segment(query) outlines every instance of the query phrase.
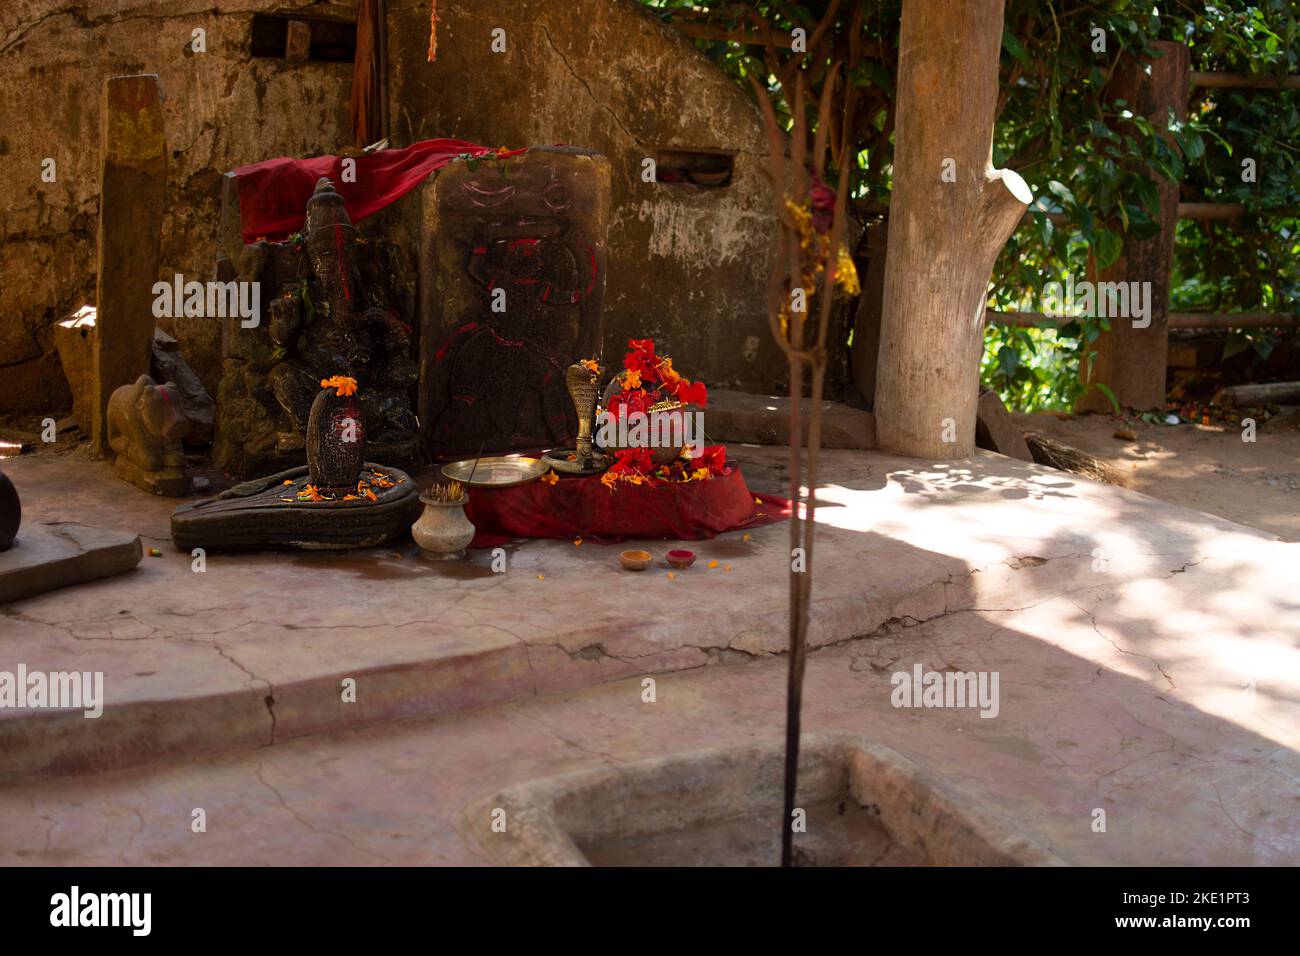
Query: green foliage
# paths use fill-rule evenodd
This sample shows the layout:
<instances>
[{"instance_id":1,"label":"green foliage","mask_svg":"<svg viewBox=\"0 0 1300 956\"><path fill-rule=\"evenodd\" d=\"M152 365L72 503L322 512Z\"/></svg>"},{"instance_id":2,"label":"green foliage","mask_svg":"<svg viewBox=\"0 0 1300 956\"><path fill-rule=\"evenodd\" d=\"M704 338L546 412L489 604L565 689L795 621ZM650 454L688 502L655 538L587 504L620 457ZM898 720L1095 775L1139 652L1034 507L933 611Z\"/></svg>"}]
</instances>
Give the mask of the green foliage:
<instances>
[{"instance_id":1,"label":"green foliage","mask_svg":"<svg viewBox=\"0 0 1300 956\"><path fill-rule=\"evenodd\" d=\"M1122 54L1153 55L1153 41L1178 40L1190 46L1192 70L1275 75L1300 74L1300 14L1291 0L1219 0L1203 5L1186 0L1008 0L1000 68L1002 92L994 135L994 164L1019 171L1036 193L1034 222L1019 229L1001 253L990 285L989 308L1039 312L1044 284L1087 277L1090 264L1103 269L1120 257L1126 237L1143 239L1156 233L1157 181L1180 182L1182 201L1243 202L1248 214L1238 220L1180 221L1171 286L1172 311L1290 311L1300 299L1300 92L1212 89L1193 91L1186 122L1170 116L1150 121L1109 96L1105 86ZM1063 326L1034 329L989 326L981 373L1009 404L1022 409L1069 407L1078 396L1078 365L1089 360L1106 320L1079 317ZM852 192L858 214L871 217L889 205L894 84L901 0L867 0L861 45L881 52L860 62L847 76L860 95ZM773 30L812 29L829 7L829 0L801 3L767 0L709 5L703 0L640 0L666 18L688 16L728 30L768 22ZM699 39L699 48L747 87L750 73L764 79L787 123L791 112L759 47ZM1234 335L1229 348L1271 348L1272 335L1249 332ZM1241 161L1256 159L1257 182L1243 182ZM847 32L849 1L834 29ZM1104 31L1105 52L1097 51L1094 27Z\"/></svg>"},{"instance_id":2,"label":"green foliage","mask_svg":"<svg viewBox=\"0 0 1300 956\"><path fill-rule=\"evenodd\" d=\"M1104 88L1121 52L1153 56L1153 40L1178 40L1189 44L1192 70L1280 74L1300 70L1300 24L1294 8L1278 0L1258 3L1224 0L1212 5L1118 2L1068 9L1061 1L1013 0L1008 4L1002 68L1004 104L995 131L994 162L1020 171L1039 196L1035 205L1065 216L1063 224L1036 214L1034 227L1019 230L1002 252L994 271L989 303L995 309L1037 311L1046 282L1087 278L1089 265L1104 269L1121 255L1125 236L1140 239L1157 234L1157 181L1179 182L1183 201L1242 202L1249 213L1239 220L1180 221L1170 290L1172 311L1282 311L1295 307L1300 280L1295 210L1300 199L1299 126L1295 92L1214 89L1193 91L1186 122L1170 115L1157 123L1133 114L1126 102L1110 100ZM983 377L1019 408L1070 407L1078 395L1077 369L1105 321L1081 317L1059 330L1011 337L1025 368L1050 370L1045 385L1019 394L1008 390L1002 364L986 349ZM1271 347L1273 336L1239 332L1229 347ZM1243 183L1241 159L1257 159L1258 183ZM1092 27L1105 30L1106 53L1094 51ZM986 336L1003 348L1010 332L991 327Z\"/></svg>"}]
</instances>

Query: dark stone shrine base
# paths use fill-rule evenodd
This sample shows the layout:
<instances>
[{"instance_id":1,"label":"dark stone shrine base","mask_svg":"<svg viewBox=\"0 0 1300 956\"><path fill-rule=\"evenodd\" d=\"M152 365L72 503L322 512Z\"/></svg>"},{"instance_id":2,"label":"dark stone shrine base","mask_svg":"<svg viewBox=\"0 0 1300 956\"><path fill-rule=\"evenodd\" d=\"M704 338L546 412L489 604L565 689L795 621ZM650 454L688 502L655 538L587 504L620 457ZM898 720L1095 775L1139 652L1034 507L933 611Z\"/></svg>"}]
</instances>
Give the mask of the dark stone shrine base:
<instances>
[{"instance_id":1,"label":"dark stone shrine base","mask_svg":"<svg viewBox=\"0 0 1300 956\"><path fill-rule=\"evenodd\" d=\"M172 514L171 531L174 544L182 550L243 551L271 549L340 550L371 547L408 533L422 511L415 482L404 471L367 462L362 472L380 472L395 481L394 487L377 491L375 500L296 501L296 494L308 485L308 467L302 466L234 486L217 496L179 506Z\"/></svg>"}]
</instances>

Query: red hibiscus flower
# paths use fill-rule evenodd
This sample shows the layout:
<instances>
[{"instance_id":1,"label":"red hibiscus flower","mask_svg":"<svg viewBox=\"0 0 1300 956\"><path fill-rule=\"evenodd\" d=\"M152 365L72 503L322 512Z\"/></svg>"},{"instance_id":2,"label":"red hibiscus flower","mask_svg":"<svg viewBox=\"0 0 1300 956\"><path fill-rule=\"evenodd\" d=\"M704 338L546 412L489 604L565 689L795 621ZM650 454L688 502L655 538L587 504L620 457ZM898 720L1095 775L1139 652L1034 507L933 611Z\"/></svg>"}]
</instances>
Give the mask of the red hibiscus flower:
<instances>
[{"instance_id":1,"label":"red hibiscus flower","mask_svg":"<svg viewBox=\"0 0 1300 956\"><path fill-rule=\"evenodd\" d=\"M645 474L651 470L652 460L650 450L644 447L620 450L616 452L616 461L609 470L617 472L631 472Z\"/></svg>"},{"instance_id":2,"label":"red hibiscus flower","mask_svg":"<svg viewBox=\"0 0 1300 956\"><path fill-rule=\"evenodd\" d=\"M688 382L683 379L675 390L675 397L681 402L699 407L705 407L707 403L707 390L703 382Z\"/></svg>"},{"instance_id":3,"label":"red hibiscus flower","mask_svg":"<svg viewBox=\"0 0 1300 956\"><path fill-rule=\"evenodd\" d=\"M611 397L610 408L616 419L620 420L624 418L628 412L647 412L649 405L649 399L646 392L639 389L629 390L625 389Z\"/></svg>"},{"instance_id":4,"label":"red hibiscus flower","mask_svg":"<svg viewBox=\"0 0 1300 956\"><path fill-rule=\"evenodd\" d=\"M697 457L692 459L692 467L697 468L707 468L712 475L720 474L725 470L727 457L725 445L706 446Z\"/></svg>"},{"instance_id":5,"label":"red hibiscus flower","mask_svg":"<svg viewBox=\"0 0 1300 956\"><path fill-rule=\"evenodd\" d=\"M624 360L624 367L639 373L644 383L651 383L660 381L661 377L657 368L659 361L655 355L653 339L629 339L629 349Z\"/></svg>"}]
</instances>

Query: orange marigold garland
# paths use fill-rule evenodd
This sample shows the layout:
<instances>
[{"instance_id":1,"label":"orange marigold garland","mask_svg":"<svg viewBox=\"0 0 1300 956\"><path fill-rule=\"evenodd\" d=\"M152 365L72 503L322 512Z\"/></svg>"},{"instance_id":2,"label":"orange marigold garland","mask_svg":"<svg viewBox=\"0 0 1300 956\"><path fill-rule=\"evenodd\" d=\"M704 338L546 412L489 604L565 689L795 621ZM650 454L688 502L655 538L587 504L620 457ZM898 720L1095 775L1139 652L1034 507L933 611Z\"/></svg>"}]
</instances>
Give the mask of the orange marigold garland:
<instances>
[{"instance_id":1,"label":"orange marigold garland","mask_svg":"<svg viewBox=\"0 0 1300 956\"><path fill-rule=\"evenodd\" d=\"M677 483L710 480L726 470L726 447L721 445L703 447L699 455L692 456L688 448L673 462L655 467L652 461L650 450L645 447L626 449L616 452L616 461L601 477L601 483L612 491L622 483L638 485L656 482Z\"/></svg>"}]
</instances>

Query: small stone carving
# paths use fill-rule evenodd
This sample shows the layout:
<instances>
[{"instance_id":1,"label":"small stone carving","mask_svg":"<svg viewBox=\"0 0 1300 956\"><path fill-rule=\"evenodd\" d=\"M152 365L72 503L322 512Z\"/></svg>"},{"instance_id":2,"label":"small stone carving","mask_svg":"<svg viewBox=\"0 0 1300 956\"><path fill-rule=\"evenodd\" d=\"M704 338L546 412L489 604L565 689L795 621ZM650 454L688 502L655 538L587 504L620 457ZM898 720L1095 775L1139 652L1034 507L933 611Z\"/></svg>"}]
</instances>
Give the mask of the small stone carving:
<instances>
[{"instance_id":1,"label":"small stone carving","mask_svg":"<svg viewBox=\"0 0 1300 956\"><path fill-rule=\"evenodd\" d=\"M107 410L109 447L117 453L116 470L120 477L151 493L175 497L187 494L191 485L181 440L189 430L189 423L182 409L179 393L171 383L158 385L148 375L142 375L134 384L119 387L110 396Z\"/></svg>"}]
</instances>

